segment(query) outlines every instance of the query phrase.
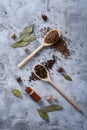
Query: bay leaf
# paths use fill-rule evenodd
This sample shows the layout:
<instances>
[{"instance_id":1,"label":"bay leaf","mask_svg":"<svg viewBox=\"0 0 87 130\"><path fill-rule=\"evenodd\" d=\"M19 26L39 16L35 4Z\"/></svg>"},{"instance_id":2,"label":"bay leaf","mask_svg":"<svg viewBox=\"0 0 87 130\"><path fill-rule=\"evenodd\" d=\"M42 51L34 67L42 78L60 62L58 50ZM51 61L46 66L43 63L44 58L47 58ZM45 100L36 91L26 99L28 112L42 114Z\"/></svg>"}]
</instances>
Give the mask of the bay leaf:
<instances>
[{"instance_id":1,"label":"bay leaf","mask_svg":"<svg viewBox=\"0 0 87 130\"><path fill-rule=\"evenodd\" d=\"M63 74L63 76L66 80L71 81L72 81L72 79L69 75Z\"/></svg>"},{"instance_id":2,"label":"bay leaf","mask_svg":"<svg viewBox=\"0 0 87 130\"><path fill-rule=\"evenodd\" d=\"M22 47L26 46L28 43L29 42L19 41L17 42L16 42L11 45L13 48Z\"/></svg>"},{"instance_id":3,"label":"bay leaf","mask_svg":"<svg viewBox=\"0 0 87 130\"><path fill-rule=\"evenodd\" d=\"M14 96L21 98L22 96L21 92L17 89L12 89L12 92Z\"/></svg>"},{"instance_id":4,"label":"bay leaf","mask_svg":"<svg viewBox=\"0 0 87 130\"><path fill-rule=\"evenodd\" d=\"M35 40L36 37L35 36L31 36L32 30L33 32L34 25L28 25L30 26L26 26L20 34L18 41L12 44L11 46L14 48L27 46L28 44L34 40Z\"/></svg>"},{"instance_id":5,"label":"bay leaf","mask_svg":"<svg viewBox=\"0 0 87 130\"><path fill-rule=\"evenodd\" d=\"M50 105L48 106L44 107L41 109L47 112L50 112L62 110L63 109L62 106L56 105Z\"/></svg>"},{"instance_id":6,"label":"bay leaf","mask_svg":"<svg viewBox=\"0 0 87 130\"><path fill-rule=\"evenodd\" d=\"M48 112L43 111L45 110L38 109L38 112L40 116L43 120L49 121L49 117L47 113Z\"/></svg>"},{"instance_id":7,"label":"bay leaf","mask_svg":"<svg viewBox=\"0 0 87 130\"><path fill-rule=\"evenodd\" d=\"M31 37L26 37L22 40L25 42L33 42L31 41L35 40L35 36L29 36Z\"/></svg>"},{"instance_id":8,"label":"bay leaf","mask_svg":"<svg viewBox=\"0 0 87 130\"><path fill-rule=\"evenodd\" d=\"M13 48L23 47L28 45L28 44L34 40L35 40L35 37L33 36L29 36L31 37L25 37L24 39L20 39L20 40L16 42L11 45Z\"/></svg>"},{"instance_id":9,"label":"bay leaf","mask_svg":"<svg viewBox=\"0 0 87 130\"><path fill-rule=\"evenodd\" d=\"M33 32L34 26L35 25L28 25L30 26L26 26L20 34L19 38L20 38L28 34L29 35Z\"/></svg>"}]
</instances>

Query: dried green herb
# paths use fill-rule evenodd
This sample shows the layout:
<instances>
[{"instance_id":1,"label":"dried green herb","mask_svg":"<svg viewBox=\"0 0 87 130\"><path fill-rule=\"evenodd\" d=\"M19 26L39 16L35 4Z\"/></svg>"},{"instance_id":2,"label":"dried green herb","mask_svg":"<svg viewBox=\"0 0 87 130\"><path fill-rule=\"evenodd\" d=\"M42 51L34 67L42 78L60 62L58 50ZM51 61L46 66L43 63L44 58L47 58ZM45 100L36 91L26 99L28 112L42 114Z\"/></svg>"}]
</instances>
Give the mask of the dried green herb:
<instances>
[{"instance_id":1,"label":"dried green herb","mask_svg":"<svg viewBox=\"0 0 87 130\"><path fill-rule=\"evenodd\" d=\"M44 110L46 112L51 112L61 110L63 109L62 106L56 105L49 105L51 106L47 106L41 109Z\"/></svg>"},{"instance_id":2,"label":"dried green herb","mask_svg":"<svg viewBox=\"0 0 87 130\"><path fill-rule=\"evenodd\" d=\"M23 47L27 45L34 40L35 40L35 37L33 36L29 36L31 37L26 37L22 40L17 41L17 42L12 44L11 46L14 48L21 47Z\"/></svg>"},{"instance_id":3,"label":"dried green herb","mask_svg":"<svg viewBox=\"0 0 87 130\"><path fill-rule=\"evenodd\" d=\"M25 35L29 35L33 32L34 26L35 25L28 25L30 26L26 26L20 34L19 38L23 38Z\"/></svg>"},{"instance_id":4,"label":"dried green herb","mask_svg":"<svg viewBox=\"0 0 87 130\"><path fill-rule=\"evenodd\" d=\"M17 89L12 89L12 91L13 95L17 97L22 98L22 96L21 92Z\"/></svg>"},{"instance_id":5,"label":"dried green herb","mask_svg":"<svg viewBox=\"0 0 87 130\"><path fill-rule=\"evenodd\" d=\"M41 118L47 121L49 121L49 117L47 113L48 112L43 111L45 110L38 109L38 112Z\"/></svg>"},{"instance_id":6,"label":"dried green herb","mask_svg":"<svg viewBox=\"0 0 87 130\"><path fill-rule=\"evenodd\" d=\"M14 48L27 46L28 44L34 40L35 40L35 36L31 36L31 34L33 31L34 25L28 25L30 26L26 26L20 34L18 41L12 44L11 46Z\"/></svg>"},{"instance_id":7,"label":"dried green herb","mask_svg":"<svg viewBox=\"0 0 87 130\"><path fill-rule=\"evenodd\" d=\"M71 81L72 81L72 79L69 75L63 74L63 76L66 80Z\"/></svg>"}]
</instances>

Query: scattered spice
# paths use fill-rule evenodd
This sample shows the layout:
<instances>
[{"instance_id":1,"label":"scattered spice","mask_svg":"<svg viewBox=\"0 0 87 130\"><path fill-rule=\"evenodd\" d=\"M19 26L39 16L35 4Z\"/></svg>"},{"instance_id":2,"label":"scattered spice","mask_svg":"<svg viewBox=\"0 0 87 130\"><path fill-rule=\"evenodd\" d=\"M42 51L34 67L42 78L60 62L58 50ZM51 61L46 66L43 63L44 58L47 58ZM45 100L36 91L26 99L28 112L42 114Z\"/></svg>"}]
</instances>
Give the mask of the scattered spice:
<instances>
[{"instance_id":1,"label":"scattered spice","mask_svg":"<svg viewBox=\"0 0 87 130\"><path fill-rule=\"evenodd\" d=\"M16 79L18 83L21 83L22 81L21 77L17 77Z\"/></svg>"},{"instance_id":2,"label":"scattered spice","mask_svg":"<svg viewBox=\"0 0 87 130\"><path fill-rule=\"evenodd\" d=\"M52 59L45 61L47 62L43 62L40 64L42 64L49 70L50 68L51 70L56 61L56 57L53 55ZM29 78L30 83L33 79L33 81L39 80L39 78L37 78L33 72L32 72Z\"/></svg>"},{"instance_id":3,"label":"scattered spice","mask_svg":"<svg viewBox=\"0 0 87 130\"><path fill-rule=\"evenodd\" d=\"M47 61L42 63L43 65L44 63L44 66L49 70L50 68L51 70L53 66L56 61L56 59L55 55L53 55L53 59L47 60Z\"/></svg>"},{"instance_id":4,"label":"scattered spice","mask_svg":"<svg viewBox=\"0 0 87 130\"><path fill-rule=\"evenodd\" d=\"M29 78L30 83L33 79L33 81L39 80L38 76L37 78L36 75L32 72L30 77Z\"/></svg>"},{"instance_id":5,"label":"scattered spice","mask_svg":"<svg viewBox=\"0 0 87 130\"><path fill-rule=\"evenodd\" d=\"M34 68L36 74L41 78L46 78L47 76L47 72L45 68L44 67L44 66L38 64L38 66L37 64Z\"/></svg>"},{"instance_id":6,"label":"scattered spice","mask_svg":"<svg viewBox=\"0 0 87 130\"><path fill-rule=\"evenodd\" d=\"M55 30L54 30L50 32L45 39L45 42L49 44L50 43L54 43L58 42L59 38L58 32Z\"/></svg>"},{"instance_id":7,"label":"scattered spice","mask_svg":"<svg viewBox=\"0 0 87 130\"><path fill-rule=\"evenodd\" d=\"M42 99L41 98L32 88L28 87L26 87L25 91L29 94L34 101L38 102Z\"/></svg>"},{"instance_id":8,"label":"scattered spice","mask_svg":"<svg viewBox=\"0 0 87 130\"><path fill-rule=\"evenodd\" d=\"M15 33L13 31L11 34L11 38L15 39L16 37Z\"/></svg>"},{"instance_id":9,"label":"scattered spice","mask_svg":"<svg viewBox=\"0 0 87 130\"><path fill-rule=\"evenodd\" d=\"M49 27L45 27L40 29L41 35L44 39L44 37L49 31L51 31L51 28Z\"/></svg>"},{"instance_id":10,"label":"scattered spice","mask_svg":"<svg viewBox=\"0 0 87 130\"><path fill-rule=\"evenodd\" d=\"M64 68L63 67L59 67L58 70L59 73L65 72Z\"/></svg>"},{"instance_id":11,"label":"scattered spice","mask_svg":"<svg viewBox=\"0 0 87 130\"><path fill-rule=\"evenodd\" d=\"M68 47L69 44L70 46L71 40L69 38L65 37L62 36L58 41L58 42L53 45L52 48L53 48L57 51L58 51L66 58L71 55L71 53ZM52 30L50 27L45 27L40 29L41 35L42 37L46 36L47 33Z\"/></svg>"},{"instance_id":12,"label":"scattered spice","mask_svg":"<svg viewBox=\"0 0 87 130\"><path fill-rule=\"evenodd\" d=\"M44 22L45 20L45 23L48 19L48 17L44 14L45 15L41 15L41 16Z\"/></svg>"},{"instance_id":13,"label":"scattered spice","mask_svg":"<svg viewBox=\"0 0 87 130\"><path fill-rule=\"evenodd\" d=\"M66 59L69 55L70 57L71 52L70 54L70 51L67 46L67 41L68 43L71 42L70 40L66 41L67 39L66 40L62 38L60 38L58 42L52 46L55 50L61 52L61 53Z\"/></svg>"}]
</instances>

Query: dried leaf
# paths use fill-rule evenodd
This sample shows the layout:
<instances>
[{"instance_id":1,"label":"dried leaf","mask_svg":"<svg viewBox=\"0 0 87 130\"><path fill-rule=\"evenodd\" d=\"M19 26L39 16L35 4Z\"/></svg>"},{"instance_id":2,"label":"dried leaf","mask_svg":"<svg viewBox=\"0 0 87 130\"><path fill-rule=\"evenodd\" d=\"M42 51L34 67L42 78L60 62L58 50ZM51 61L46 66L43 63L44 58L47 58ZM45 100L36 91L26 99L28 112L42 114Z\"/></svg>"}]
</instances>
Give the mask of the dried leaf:
<instances>
[{"instance_id":1,"label":"dried leaf","mask_svg":"<svg viewBox=\"0 0 87 130\"><path fill-rule=\"evenodd\" d=\"M48 112L43 111L45 110L38 109L38 112L41 118L47 121L49 121L49 117L47 113Z\"/></svg>"},{"instance_id":2,"label":"dried leaf","mask_svg":"<svg viewBox=\"0 0 87 130\"><path fill-rule=\"evenodd\" d=\"M26 46L28 43L28 42L19 41L15 43L14 43L11 45L13 48L22 47Z\"/></svg>"},{"instance_id":3,"label":"dried leaf","mask_svg":"<svg viewBox=\"0 0 87 130\"><path fill-rule=\"evenodd\" d=\"M11 46L14 48L27 46L28 44L34 40L35 40L35 37L33 36L29 36L31 37L26 37L22 40L17 41L17 42L12 44Z\"/></svg>"},{"instance_id":4,"label":"dried leaf","mask_svg":"<svg viewBox=\"0 0 87 130\"><path fill-rule=\"evenodd\" d=\"M41 109L47 112L51 112L61 110L63 109L62 106L56 105L49 105L51 106L47 106Z\"/></svg>"},{"instance_id":5,"label":"dried leaf","mask_svg":"<svg viewBox=\"0 0 87 130\"><path fill-rule=\"evenodd\" d=\"M72 81L72 79L69 75L63 74L63 77L67 80Z\"/></svg>"},{"instance_id":6,"label":"dried leaf","mask_svg":"<svg viewBox=\"0 0 87 130\"><path fill-rule=\"evenodd\" d=\"M35 25L28 25L30 26L26 26L20 34L19 38L20 38L28 34L29 35L33 32L34 26Z\"/></svg>"},{"instance_id":7,"label":"dried leaf","mask_svg":"<svg viewBox=\"0 0 87 130\"><path fill-rule=\"evenodd\" d=\"M26 26L20 34L19 39L19 40L11 45L13 48L22 47L26 46L27 45L34 40L35 40L36 37L34 36L29 35L32 33L34 26L35 25L28 25L30 26Z\"/></svg>"},{"instance_id":8,"label":"dried leaf","mask_svg":"<svg viewBox=\"0 0 87 130\"><path fill-rule=\"evenodd\" d=\"M35 36L29 36L31 37L26 37L22 40L25 42L33 42L31 41L35 40Z\"/></svg>"},{"instance_id":9,"label":"dried leaf","mask_svg":"<svg viewBox=\"0 0 87 130\"><path fill-rule=\"evenodd\" d=\"M21 92L17 89L12 89L12 92L14 96L21 98L22 96Z\"/></svg>"}]
</instances>

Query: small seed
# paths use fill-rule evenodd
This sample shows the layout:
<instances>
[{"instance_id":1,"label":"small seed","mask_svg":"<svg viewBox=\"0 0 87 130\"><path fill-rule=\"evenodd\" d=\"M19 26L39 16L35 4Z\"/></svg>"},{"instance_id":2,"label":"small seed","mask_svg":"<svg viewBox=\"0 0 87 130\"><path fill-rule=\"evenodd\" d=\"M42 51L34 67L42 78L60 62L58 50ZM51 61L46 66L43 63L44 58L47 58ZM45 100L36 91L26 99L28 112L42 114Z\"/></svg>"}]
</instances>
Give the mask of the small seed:
<instances>
[{"instance_id":1,"label":"small seed","mask_svg":"<svg viewBox=\"0 0 87 130\"><path fill-rule=\"evenodd\" d=\"M15 33L13 33L15 32L11 33L11 38L15 39L16 37Z\"/></svg>"},{"instance_id":2,"label":"small seed","mask_svg":"<svg viewBox=\"0 0 87 130\"><path fill-rule=\"evenodd\" d=\"M47 101L51 101L51 97L47 97L46 99Z\"/></svg>"},{"instance_id":3,"label":"small seed","mask_svg":"<svg viewBox=\"0 0 87 130\"><path fill-rule=\"evenodd\" d=\"M55 100L58 98L56 96L52 96L52 99Z\"/></svg>"},{"instance_id":4,"label":"small seed","mask_svg":"<svg viewBox=\"0 0 87 130\"><path fill-rule=\"evenodd\" d=\"M50 96L45 99L48 101L53 101L57 99L56 96Z\"/></svg>"},{"instance_id":5,"label":"small seed","mask_svg":"<svg viewBox=\"0 0 87 130\"><path fill-rule=\"evenodd\" d=\"M28 52L28 48L26 46L24 49L25 52Z\"/></svg>"}]
</instances>

